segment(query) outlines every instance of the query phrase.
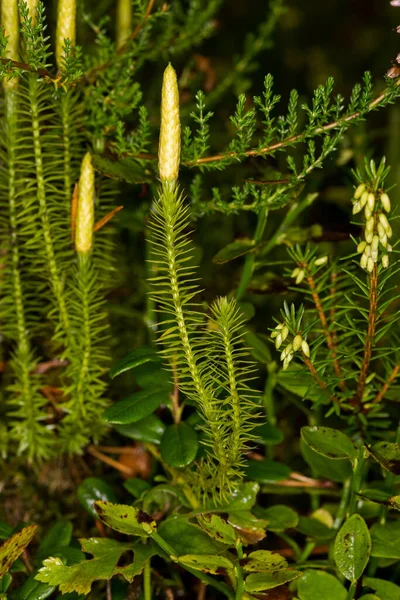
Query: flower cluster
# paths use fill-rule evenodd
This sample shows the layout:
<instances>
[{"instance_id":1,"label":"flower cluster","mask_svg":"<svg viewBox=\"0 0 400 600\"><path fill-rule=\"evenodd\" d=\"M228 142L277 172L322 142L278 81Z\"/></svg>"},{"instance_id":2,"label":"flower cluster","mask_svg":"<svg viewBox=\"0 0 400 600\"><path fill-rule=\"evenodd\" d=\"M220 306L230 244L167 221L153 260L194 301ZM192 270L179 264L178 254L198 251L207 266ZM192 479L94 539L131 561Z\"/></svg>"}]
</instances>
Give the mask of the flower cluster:
<instances>
[{"instance_id":1,"label":"flower cluster","mask_svg":"<svg viewBox=\"0 0 400 600\"><path fill-rule=\"evenodd\" d=\"M389 240L392 236L392 229L385 213L389 213L391 208L390 200L388 195L382 191L375 193L371 190L362 182L355 191L353 201L353 214L357 214L364 209L364 213L366 221L365 228L365 239L358 244L357 248L357 252L362 253L360 261L360 266L371 274L378 259L380 246L383 252L381 263L384 268L387 268L389 264L389 254L392 250Z\"/></svg>"},{"instance_id":2,"label":"flower cluster","mask_svg":"<svg viewBox=\"0 0 400 600\"><path fill-rule=\"evenodd\" d=\"M292 272L291 277L296 279L295 280L296 285L299 285L303 280L306 275L306 268L305 266L303 267L296 267ZM318 258L313 261L313 265L317 266L321 266L327 263L328 259L328 256L324 256Z\"/></svg>"},{"instance_id":3,"label":"flower cluster","mask_svg":"<svg viewBox=\"0 0 400 600\"><path fill-rule=\"evenodd\" d=\"M301 349L305 357L310 357L310 349L308 344L298 332L293 338L291 342L288 342L286 346L281 353L280 358L283 363L283 370L286 370L294 356L294 353ZM271 335L271 339L275 339L275 344L276 350L280 348L282 344L286 341L289 335L289 329L285 323L281 323L276 326Z\"/></svg>"}]
</instances>

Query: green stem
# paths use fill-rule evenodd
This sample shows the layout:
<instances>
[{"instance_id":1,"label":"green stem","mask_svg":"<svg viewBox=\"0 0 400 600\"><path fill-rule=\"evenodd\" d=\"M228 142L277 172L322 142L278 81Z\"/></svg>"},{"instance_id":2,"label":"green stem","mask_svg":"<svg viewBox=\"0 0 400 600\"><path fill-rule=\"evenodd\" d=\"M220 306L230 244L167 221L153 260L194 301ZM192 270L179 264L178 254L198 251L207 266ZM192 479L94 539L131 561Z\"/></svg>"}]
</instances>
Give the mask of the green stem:
<instances>
[{"instance_id":1,"label":"green stem","mask_svg":"<svg viewBox=\"0 0 400 600\"><path fill-rule=\"evenodd\" d=\"M276 375L277 367L277 363L273 361L273 362L268 363L267 367L268 373L264 390L263 399L267 422L271 424L272 426L276 426L277 420L275 413L275 409L274 396L273 394L277 379ZM273 459L274 453L273 446L267 445L266 448L266 454L268 459Z\"/></svg>"},{"instance_id":2,"label":"green stem","mask_svg":"<svg viewBox=\"0 0 400 600\"><path fill-rule=\"evenodd\" d=\"M365 466L364 449L361 447L359 451L359 456L354 462L352 483L351 488L351 496L348 513L350 517L356 510L358 499L358 493L361 487L364 467Z\"/></svg>"},{"instance_id":3,"label":"green stem","mask_svg":"<svg viewBox=\"0 0 400 600\"><path fill-rule=\"evenodd\" d=\"M344 482L342 492L341 498L333 526L333 529L338 530L345 518L347 508L349 501L352 488L352 479L349 478Z\"/></svg>"},{"instance_id":4,"label":"green stem","mask_svg":"<svg viewBox=\"0 0 400 600\"><path fill-rule=\"evenodd\" d=\"M175 315L178 327L182 347L198 398L206 421L209 425L213 435L214 451L219 464L219 489L225 489L228 472L228 464L226 450L218 441L220 437L220 427L213 403L203 381L189 336L182 300L179 279L178 251L176 247L177 238L176 225L176 218L180 200L178 196L178 189L175 183L163 183L160 202L163 209L166 242L167 246L169 279Z\"/></svg>"},{"instance_id":5,"label":"green stem","mask_svg":"<svg viewBox=\"0 0 400 600\"><path fill-rule=\"evenodd\" d=\"M347 600L353 600L353 598L354 598L357 586L357 581L355 581L351 583L346 599Z\"/></svg>"},{"instance_id":6,"label":"green stem","mask_svg":"<svg viewBox=\"0 0 400 600\"><path fill-rule=\"evenodd\" d=\"M246 291L249 282L252 276L254 268L256 257L255 253L249 253L246 257L236 296L237 301L241 300ZM258 215L257 224L253 240L257 244L261 242L267 222L268 212L268 208L263 207Z\"/></svg>"},{"instance_id":7,"label":"green stem","mask_svg":"<svg viewBox=\"0 0 400 600\"><path fill-rule=\"evenodd\" d=\"M61 326L71 349L74 345L70 329L70 323L64 293L64 289L56 256L53 241L47 199L44 171L44 161L42 147L40 121L40 109L38 99L39 95L38 86L40 85L35 76L29 76L29 90L32 124L33 134L34 156L36 169L37 191L37 197L39 205L39 212L42 228L47 265L50 277L51 285L56 301Z\"/></svg>"},{"instance_id":8,"label":"green stem","mask_svg":"<svg viewBox=\"0 0 400 600\"><path fill-rule=\"evenodd\" d=\"M16 376L20 386L18 393L18 404L22 410L19 414L23 416L24 422L19 421L17 426L20 448L28 449L30 458L43 456L47 453L44 442L48 436L46 428L41 423L45 415L40 409L43 401L35 391L31 381L32 359L31 345L28 338L25 314L25 305L21 274L20 242L18 233L16 163L17 127L18 100L16 90L6 88L5 97L6 143L7 160L8 206L9 212L10 240L9 253L11 261L11 276L13 293L12 297L15 313L16 338L17 344L12 362Z\"/></svg>"},{"instance_id":9,"label":"green stem","mask_svg":"<svg viewBox=\"0 0 400 600\"><path fill-rule=\"evenodd\" d=\"M236 589L235 600L242 600L244 582L243 581L243 572L242 568L240 564L240 560L243 559L243 550L242 545L238 539L237 544L237 551L238 561L235 568L236 574Z\"/></svg>"},{"instance_id":10,"label":"green stem","mask_svg":"<svg viewBox=\"0 0 400 600\"><path fill-rule=\"evenodd\" d=\"M69 214L71 206L72 179L71 158L72 160L71 149L71 123L70 119L71 109L71 104L70 102L72 90L68 90L65 94L62 95L60 101L63 136L64 162L64 167L63 171L64 179L64 193L66 206Z\"/></svg>"},{"instance_id":11,"label":"green stem","mask_svg":"<svg viewBox=\"0 0 400 600\"><path fill-rule=\"evenodd\" d=\"M302 553L302 552L299 545L288 535L280 532L281 533L277 533L278 537L279 537L287 543L292 549L295 555L296 559L296 561L299 561L301 557Z\"/></svg>"},{"instance_id":12,"label":"green stem","mask_svg":"<svg viewBox=\"0 0 400 600\"><path fill-rule=\"evenodd\" d=\"M151 562L149 558L145 563L144 568L143 580L144 588L144 600L151 600L152 596L151 574Z\"/></svg>"}]
</instances>

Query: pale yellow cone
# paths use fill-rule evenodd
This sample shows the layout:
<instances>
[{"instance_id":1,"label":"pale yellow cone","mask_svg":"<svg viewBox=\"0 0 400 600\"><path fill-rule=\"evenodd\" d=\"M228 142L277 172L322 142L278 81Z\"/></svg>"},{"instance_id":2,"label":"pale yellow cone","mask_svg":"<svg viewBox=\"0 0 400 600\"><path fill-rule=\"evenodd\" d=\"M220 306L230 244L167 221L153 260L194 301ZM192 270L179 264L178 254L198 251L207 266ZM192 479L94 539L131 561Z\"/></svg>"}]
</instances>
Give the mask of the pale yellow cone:
<instances>
[{"instance_id":1,"label":"pale yellow cone","mask_svg":"<svg viewBox=\"0 0 400 600\"><path fill-rule=\"evenodd\" d=\"M56 40L56 60L58 68L61 70L64 56L63 48L65 44L65 38L71 40L73 46L75 45L76 37L76 0L59 0L58 5L57 21Z\"/></svg>"},{"instance_id":2,"label":"pale yellow cone","mask_svg":"<svg viewBox=\"0 0 400 600\"><path fill-rule=\"evenodd\" d=\"M132 30L132 7L131 0L118 0L117 12L116 39L116 45L119 50L125 43L127 41Z\"/></svg>"},{"instance_id":3,"label":"pale yellow cone","mask_svg":"<svg viewBox=\"0 0 400 600\"><path fill-rule=\"evenodd\" d=\"M1 3L1 23L4 29L7 40L7 57L18 62L19 58L19 23L18 0L3 0ZM18 83L17 77L9 80L4 79L3 84L5 89L13 89Z\"/></svg>"},{"instance_id":4,"label":"pale yellow cone","mask_svg":"<svg viewBox=\"0 0 400 600\"><path fill-rule=\"evenodd\" d=\"M162 89L161 112L161 123L159 147L159 168L160 180L163 182L172 182L178 179L180 160L181 137L179 103L179 96L176 73L172 66L169 64L164 73Z\"/></svg>"},{"instance_id":5,"label":"pale yellow cone","mask_svg":"<svg viewBox=\"0 0 400 600\"><path fill-rule=\"evenodd\" d=\"M94 215L95 184L94 179L94 171L91 154L87 152L82 162L79 182L78 201L76 220L75 245L77 253L82 254L86 254L91 250L93 243Z\"/></svg>"}]
</instances>

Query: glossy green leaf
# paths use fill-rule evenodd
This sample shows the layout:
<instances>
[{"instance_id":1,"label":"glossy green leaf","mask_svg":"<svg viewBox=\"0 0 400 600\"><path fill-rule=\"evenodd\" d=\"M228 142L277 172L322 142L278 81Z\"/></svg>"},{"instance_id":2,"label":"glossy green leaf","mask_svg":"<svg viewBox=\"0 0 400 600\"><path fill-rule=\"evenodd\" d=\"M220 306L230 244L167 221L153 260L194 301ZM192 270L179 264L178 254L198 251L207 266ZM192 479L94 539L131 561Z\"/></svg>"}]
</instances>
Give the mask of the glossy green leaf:
<instances>
[{"instance_id":1,"label":"glossy green leaf","mask_svg":"<svg viewBox=\"0 0 400 600\"><path fill-rule=\"evenodd\" d=\"M334 559L341 574L347 579L353 582L360 578L368 562L371 551L371 537L367 526L363 518L359 514L355 514L346 520L339 531L335 540L334 549Z\"/></svg>"},{"instance_id":2,"label":"glossy green leaf","mask_svg":"<svg viewBox=\"0 0 400 600\"><path fill-rule=\"evenodd\" d=\"M254 252L262 246L257 244L252 239L244 238L243 239L237 240L229 244L220 250L213 258L213 262L217 264L223 264L233 260L250 252Z\"/></svg>"},{"instance_id":3,"label":"glossy green leaf","mask_svg":"<svg viewBox=\"0 0 400 600\"><path fill-rule=\"evenodd\" d=\"M12 535L13 529L11 526L6 523L2 521L0 521L0 539L6 539L10 537Z\"/></svg>"},{"instance_id":4,"label":"glossy green leaf","mask_svg":"<svg viewBox=\"0 0 400 600\"><path fill-rule=\"evenodd\" d=\"M256 515L266 520L267 524L267 531L282 532L288 529L297 527L299 520L298 514L292 509L284 505L275 505L265 509L258 509L255 511Z\"/></svg>"},{"instance_id":5,"label":"glossy green leaf","mask_svg":"<svg viewBox=\"0 0 400 600\"><path fill-rule=\"evenodd\" d=\"M361 600L382 600L380 597L375 594L365 594L358 599Z\"/></svg>"},{"instance_id":6,"label":"glossy green leaf","mask_svg":"<svg viewBox=\"0 0 400 600\"><path fill-rule=\"evenodd\" d=\"M371 450L371 454L384 469L398 475L400 474L400 445L396 443L391 443L383 441L374 445Z\"/></svg>"},{"instance_id":7,"label":"glossy green leaf","mask_svg":"<svg viewBox=\"0 0 400 600\"><path fill-rule=\"evenodd\" d=\"M160 484L151 487L142 497L143 506L143 510L151 515L155 512L161 511L162 513L170 511L183 506L190 509L191 505L180 487L176 485L166 484Z\"/></svg>"},{"instance_id":8,"label":"glossy green leaf","mask_svg":"<svg viewBox=\"0 0 400 600\"><path fill-rule=\"evenodd\" d=\"M358 451L349 437L341 431L326 427L309 426L301 428L301 434L302 438L308 446L316 452L330 459L341 459L348 458L355 459L358 455Z\"/></svg>"},{"instance_id":9,"label":"glossy green leaf","mask_svg":"<svg viewBox=\"0 0 400 600\"><path fill-rule=\"evenodd\" d=\"M42 567L36 576L36 580L53 585L59 585L61 593L74 592L82 594L89 594L92 583L96 580L106 580L117 574L122 574L130 581L133 577L133 565L136 565L135 574L143 569L144 562L148 557L148 552L155 553L150 546L136 545L129 542L122 543L115 540L102 538L81 539L82 550L94 557L75 565L67 566L58 558L50 558L45 560ZM134 553L134 563L125 567L119 567L118 562L123 553L132 549ZM146 554L143 560L143 553Z\"/></svg>"},{"instance_id":10,"label":"glossy green leaf","mask_svg":"<svg viewBox=\"0 0 400 600\"><path fill-rule=\"evenodd\" d=\"M318 540L328 540L334 537L335 531L330 528L319 520L314 518L306 517L300 517L299 522L296 528L300 532L309 537L314 538Z\"/></svg>"},{"instance_id":11,"label":"glossy green leaf","mask_svg":"<svg viewBox=\"0 0 400 600\"><path fill-rule=\"evenodd\" d=\"M130 439L147 443L151 443L159 445L163 434L165 430L165 425L156 415L152 414L136 422L126 425L114 425L115 430L122 435Z\"/></svg>"},{"instance_id":12,"label":"glossy green leaf","mask_svg":"<svg viewBox=\"0 0 400 600\"><path fill-rule=\"evenodd\" d=\"M79 486L77 492L77 496L80 503L87 511L90 514L97 519L97 514L94 508L94 502L97 500L102 500L112 502L118 502L118 498L112 488L100 478L90 477L92 478L86 478Z\"/></svg>"},{"instance_id":13,"label":"glossy green leaf","mask_svg":"<svg viewBox=\"0 0 400 600\"><path fill-rule=\"evenodd\" d=\"M400 596L400 587L392 582L377 578L363 577L363 588L371 588L379 596L381 600L399 600Z\"/></svg>"},{"instance_id":14,"label":"glossy green leaf","mask_svg":"<svg viewBox=\"0 0 400 600\"><path fill-rule=\"evenodd\" d=\"M260 483L272 483L283 480L288 479L292 470L287 466L281 463L275 461L269 460L257 461L259 460L248 460L246 464L246 476L247 478Z\"/></svg>"},{"instance_id":15,"label":"glossy green leaf","mask_svg":"<svg viewBox=\"0 0 400 600\"><path fill-rule=\"evenodd\" d=\"M179 563L187 567L207 573L220 574L220 570L232 571L234 567L233 563L225 557L212 554L207 555L189 554L178 557Z\"/></svg>"},{"instance_id":16,"label":"glossy green leaf","mask_svg":"<svg viewBox=\"0 0 400 600\"><path fill-rule=\"evenodd\" d=\"M273 572L285 569L288 565L286 559L278 553L265 550L258 550L253 552L252 552L246 557L241 560L240 563L244 571L251 572Z\"/></svg>"},{"instance_id":17,"label":"glossy green leaf","mask_svg":"<svg viewBox=\"0 0 400 600\"><path fill-rule=\"evenodd\" d=\"M135 380L139 387L143 389L148 388L156 388L160 389L162 388L167 390L169 394L173 392L172 376L169 370L163 368L162 363L148 362L135 368Z\"/></svg>"},{"instance_id":18,"label":"glossy green leaf","mask_svg":"<svg viewBox=\"0 0 400 600\"><path fill-rule=\"evenodd\" d=\"M71 541L73 527L71 522L61 521L54 524L43 538L37 550L36 556L40 561L54 553L55 550L69 545Z\"/></svg>"},{"instance_id":19,"label":"glossy green leaf","mask_svg":"<svg viewBox=\"0 0 400 600\"><path fill-rule=\"evenodd\" d=\"M169 392L164 388L150 388L135 393L120 401L115 403L106 409L103 416L106 422L118 424L128 424L137 422L153 413L162 403L168 403L169 399Z\"/></svg>"},{"instance_id":20,"label":"glossy green leaf","mask_svg":"<svg viewBox=\"0 0 400 600\"><path fill-rule=\"evenodd\" d=\"M260 488L259 484L255 482L245 482L240 485L232 494L229 500L225 504L215 507L224 512L232 512L244 510L250 510L254 505L256 501L256 497Z\"/></svg>"},{"instance_id":21,"label":"glossy green leaf","mask_svg":"<svg viewBox=\"0 0 400 600\"><path fill-rule=\"evenodd\" d=\"M294 580L301 576L301 573L292 569L286 569L268 573L253 573L246 578L244 586L245 591L252 593L259 592L277 587Z\"/></svg>"},{"instance_id":22,"label":"glossy green leaf","mask_svg":"<svg viewBox=\"0 0 400 600\"><path fill-rule=\"evenodd\" d=\"M161 440L160 449L162 459L168 464L173 467L182 468L190 464L195 459L199 445L197 433L194 429L184 422L171 425L166 428Z\"/></svg>"},{"instance_id":23,"label":"glossy green leaf","mask_svg":"<svg viewBox=\"0 0 400 600\"><path fill-rule=\"evenodd\" d=\"M339 459L333 460L322 455L315 451L302 440L300 440L300 446L302 454L304 458L311 468L315 470L317 474L331 481L338 482L342 482L348 479L352 476L352 467L349 459Z\"/></svg>"},{"instance_id":24,"label":"glossy green leaf","mask_svg":"<svg viewBox=\"0 0 400 600\"><path fill-rule=\"evenodd\" d=\"M113 179L121 180L130 183L136 184L143 183L147 183L153 180L154 176L152 172L147 167L143 168L140 163L130 158L126 158L115 160L108 159L101 155L95 154L93 157L93 164L95 169L107 177Z\"/></svg>"},{"instance_id":25,"label":"glossy green leaf","mask_svg":"<svg viewBox=\"0 0 400 600\"><path fill-rule=\"evenodd\" d=\"M108 526L122 533L144 537L148 537L152 532L156 530L156 524L150 515L135 507L119 504L114 504L110 502L96 501L94 507L99 518Z\"/></svg>"},{"instance_id":26,"label":"glossy green leaf","mask_svg":"<svg viewBox=\"0 0 400 600\"><path fill-rule=\"evenodd\" d=\"M0 546L0 577L7 573L11 566L15 562L32 540L37 530L37 525L33 525L26 527L14 534Z\"/></svg>"},{"instance_id":27,"label":"glossy green leaf","mask_svg":"<svg viewBox=\"0 0 400 600\"><path fill-rule=\"evenodd\" d=\"M152 486L148 482L142 479L138 478L131 478L126 480L123 485L126 490L130 493L137 499L141 498L142 494L149 490Z\"/></svg>"},{"instance_id":28,"label":"glossy green leaf","mask_svg":"<svg viewBox=\"0 0 400 600\"><path fill-rule=\"evenodd\" d=\"M254 429L254 434L260 438L260 442L266 445L276 445L281 443L284 439L284 435L282 431L277 427L268 423L266 423Z\"/></svg>"},{"instance_id":29,"label":"glossy green leaf","mask_svg":"<svg viewBox=\"0 0 400 600\"><path fill-rule=\"evenodd\" d=\"M197 517L197 520L201 528L213 539L219 542L233 546L235 545L236 540L236 536L234 528L226 522L223 518L216 514L205 514Z\"/></svg>"},{"instance_id":30,"label":"glossy green leaf","mask_svg":"<svg viewBox=\"0 0 400 600\"><path fill-rule=\"evenodd\" d=\"M159 363L160 359L155 350L151 348L143 347L132 351L126 356L115 364L109 371L109 375L112 379L124 372L135 368L145 363L150 362L155 362Z\"/></svg>"},{"instance_id":31,"label":"glossy green leaf","mask_svg":"<svg viewBox=\"0 0 400 600\"><path fill-rule=\"evenodd\" d=\"M371 555L377 558L400 559L400 521L389 521L384 524L376 523L371 527L371 536L372 546Z\"/></svg>"},{"instance_id":32,"label":"glossy green leaf","mask_svg":"<svg viewBox=\"0 0 400 600\"><path fill-rule=\"evenodd\" d=\"M158 530L159 535L172 547L177 555L196 554L214 554L226 548L224 545L217 542L210 538L200 527L189 522L186 518L171 517L160 523Z\"/></svg>"},{"instance_id":33,"label":"glossy green leaf","mask_svg":"<svg viewBox=\"0 0 400 600\"><path fill-rule=\"evenodd\" d=\"M305 571L298 584L298 592L299 600L315 600L319 598L322 600L346 600L347 596L346 588L343 585L338 579L329 573L323 571L311 570Z\"/></svg>"},{"instance_id":34,"label":"glossy green leaf","mask_svg":"<svg viewBox=\"0 0 400 600\"><path fill-rule=\"evenodd\" d=\"M43 600L51 596L56 589L56 586L45 583L40 582L34 579L32 574L24 583L18 591L18 600Z\"/></svg>"}]
</instances>

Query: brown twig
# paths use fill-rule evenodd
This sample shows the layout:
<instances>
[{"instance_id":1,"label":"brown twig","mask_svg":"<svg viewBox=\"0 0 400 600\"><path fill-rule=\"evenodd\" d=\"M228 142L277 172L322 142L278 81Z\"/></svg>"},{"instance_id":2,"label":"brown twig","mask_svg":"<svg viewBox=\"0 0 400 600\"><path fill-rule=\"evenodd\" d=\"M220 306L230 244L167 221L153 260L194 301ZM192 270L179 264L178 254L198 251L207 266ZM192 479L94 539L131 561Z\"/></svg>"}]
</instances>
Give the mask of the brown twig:
<instances>
[{"instance_id":1,"label":"brown twig","mask_svg":"<svg viewBox=\"0 0 400 600\"><path fill-rule=\"evenodd\" d=\"M307 279L314 303L316 307L318 314L327 342L328 347L330 351L335 372L339 380L339 385L343 392L346 388L345 382L343 381L341 369L337 356L337 352L336 345L332 337L324 310L318 293L316 287L315 280L311 275L307 275ZM305 265L298 265L303 269Z\"/></svg>"},{"instance_id":2,"label":"brown twig","mask_svg":"<svg viewBox=\"0 0 400 600\"><path fill-rule=\"evenodd\" d=\"M107 600L112 600L111 584L110 580L107 580L106 583L106 596Z\"/></svg>"},{"instance_id":3,"label":"brown twig","mask_svg":"<svg viewBox=\"0 0 400 600\"><path fill-rule=\"evenodd\" d=\"M131 477L133 476L133 470L129 467L111 458L99 451L92 445L87 448L88 452L103 462L125 474Z\"/></svg>"},{"instance_id":4,"label":"brown twig","mask_svg":"<svg viewBox=\"0 0 400 600\"><path fill-rule=\"evenodd\" d=\"M328 388L324 381L319 377L317 372L313 364L310 359L303 355L303 359L310 372L314 379L323 390L329 392ZM330 395L331 400L336 403L340 403L339 399L334 395Z\"/></svg>"},{"instance_id":5,"label":"brown twig","mask_svg":"<svg viewBox=\"0 0 400 600\"><path fill-rule=\"evenodd\" d=\"M272 145L257 149L249 150L243 153L229 152L201 158L185 163L188 165L194 165L214 162L228 158L235 158L244 155L250 157L264 155L275 151L292 143L302 139L303 135L301 133L285 139ZM359 111L352 113L352 114L320 127L315 130L315 134L319 134L336 128L361 116ZM388 93L387 89L368 104L368 109L371 110L381 102L385 98ZM396 82L396 86L400 84L400 79Z\"/></svg>"},{"instance_id":6,"label":"brown twig","mask_svg":"<svg viewBox=\"0 0 400 600\"><path fill-rule=\"evenodd\" d=\"M359 378L357 384L357 389L354 397L352 401L352 405L360 405L364 390L372 355L372 348L375 332L376 323L377 303L378 281L378 274L377 265L375 262L370 278L370 301L368 321L368 328L362 364L361 366Z\"/></svg>"},{"instance_id":7,"label":"brown twig","mask_svg":"<svg viewBox=\"0 0 400 600\"><path fill-rule=\"evenodd\" d=\"M382 401L383 398L390 386L396 378L399 372L400 368L400 363L397 363L394 367L388 378L380 390L372 401L372 404L376 404Z\"/></svg>"},{"instance_id":8,"label":"brown twig","mask_svg":"<svg viewBox=\"0 0 400 600\"><path fill-rule=\"evenodd\" d=\"M0 58L1 63L6 66L11 66L17 69L21 69L28 72L35 73L43 77L52 81L57 81L58 77L53 75L50 71L41 68L37 69L33 69L30 65L26 63L4 58Z\"/></svg>"}]
</instances>

